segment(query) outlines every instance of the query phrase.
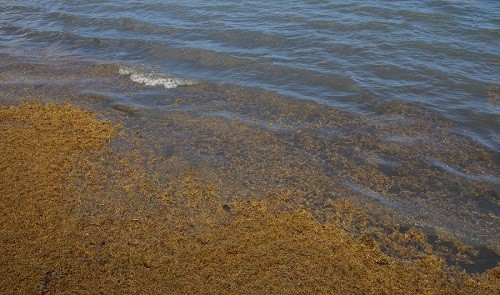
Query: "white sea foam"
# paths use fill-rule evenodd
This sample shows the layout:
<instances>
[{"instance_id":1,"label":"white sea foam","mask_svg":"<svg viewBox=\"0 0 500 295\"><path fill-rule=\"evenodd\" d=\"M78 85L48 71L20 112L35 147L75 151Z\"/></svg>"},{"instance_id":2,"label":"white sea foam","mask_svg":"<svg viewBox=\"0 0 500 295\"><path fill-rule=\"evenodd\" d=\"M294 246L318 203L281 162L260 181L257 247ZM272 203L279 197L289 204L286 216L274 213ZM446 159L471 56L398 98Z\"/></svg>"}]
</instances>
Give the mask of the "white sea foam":
<instances>
[{"instance_id":1,"label":"white sea foam","mask_svg":"<svg viewBox=\"0 0 500 295\"><path fill-rule=\"evenodd\" d=\"M167 89L171 89L180 86L186 86L198 84L193 80L171 77L170 77L160 73L151 73L143 72L130 68L119 68L119 75L129 75L131 80L134 82L143 84L147 86L162 86Z\"/></svg>"}]
</instances>

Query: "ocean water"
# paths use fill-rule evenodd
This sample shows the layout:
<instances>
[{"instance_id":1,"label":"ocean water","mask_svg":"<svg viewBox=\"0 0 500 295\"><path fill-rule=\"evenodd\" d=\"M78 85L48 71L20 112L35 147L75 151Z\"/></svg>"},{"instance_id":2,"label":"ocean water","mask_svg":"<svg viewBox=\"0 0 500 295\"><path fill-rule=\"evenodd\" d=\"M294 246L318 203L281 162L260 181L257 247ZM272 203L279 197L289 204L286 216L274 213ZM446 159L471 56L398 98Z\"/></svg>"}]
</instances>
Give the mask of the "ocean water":
<instances>
[{"instance_id":1,"label":"ocean water","mask_svg":"<svg viewBox=\"0 0 500 295\"><path fill-rule=\"evenodd\" d=\"M488 94L500 78L500 4L496 1L240 1L89 1L17 1L3 0L1 4L0 25L1 47L19 46L57 47L73 54L105 58L130 64L141 64L165 74L185 78L261 88L298 99L308 99L332 106L360 112L370 111L373 100L403 100L427 105L444 116L459 123L467 134L498 151L499 109L488 100Z\"/></svg>"},{"instance_id":2,"label":"ocean water","mask_svg":"<svg viewBox=\"0 0 500 295\"><path fill-rule=\"evenodd\" d=\"M163 142L165 153L182 155L208 170L229 172L213 172L213 178L251 190L280 186L298 187L320 207L324 196L339 197L359 194L358 203L373 202L412 217L413 222L426 226L442 226L478 240L498 241L499 210L500 97L500 1L221 1L117 1L53 1L1 0L0 5L0 52L6 61L0 70L0 90L7 92L29 86L53 94L52 87L72 84L72 91L104 96L113 101L114 108L136 114L139 109L148 120L141 122L153 134L168 134L170 141ZM86 72L74 65L79 62L113 65L112 72L102 75L93 70ZM104 80L130 84L126 91L119 87L101 87ZM51 72L55 67L67 74L65 80ZM177 126L169 128L159 123L165 121Z\"/></svg>"}]
</instances>

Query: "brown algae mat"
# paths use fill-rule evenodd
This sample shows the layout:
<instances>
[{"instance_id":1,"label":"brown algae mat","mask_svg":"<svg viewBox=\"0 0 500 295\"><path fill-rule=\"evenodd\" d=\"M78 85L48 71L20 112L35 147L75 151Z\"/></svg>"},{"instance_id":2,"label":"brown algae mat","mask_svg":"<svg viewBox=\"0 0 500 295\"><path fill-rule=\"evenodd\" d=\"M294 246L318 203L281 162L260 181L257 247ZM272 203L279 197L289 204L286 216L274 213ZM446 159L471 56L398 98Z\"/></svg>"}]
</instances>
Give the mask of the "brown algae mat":
<instances>
[{"instance_id":1,"label":"brown algae mat","mask_svg":"<svg viewBox=\"0 0 500 295\"><path fill-rule=\"evenodd\" d=\"M353 238L344 224L365 216L349 203L341 201L334 204L330 215L321 223L293 200L293 196L276 196L257 200L222 202L214 187L203 183L189 175L166 181L160 173L148 168L148 159L140 149L128 148L127 130L101 118L96 114L68 104L42 103L37 101L0 107L0 220L0 271L0 293L11 294L306 294L500 294L500 266L481 274L470 275L449 266L427 246L424 235L408 230L393 246L404 252L409 244L422 242L424 250L418 255L390 255L374 240L363 235Z\"/></svg>"}]
</instances>

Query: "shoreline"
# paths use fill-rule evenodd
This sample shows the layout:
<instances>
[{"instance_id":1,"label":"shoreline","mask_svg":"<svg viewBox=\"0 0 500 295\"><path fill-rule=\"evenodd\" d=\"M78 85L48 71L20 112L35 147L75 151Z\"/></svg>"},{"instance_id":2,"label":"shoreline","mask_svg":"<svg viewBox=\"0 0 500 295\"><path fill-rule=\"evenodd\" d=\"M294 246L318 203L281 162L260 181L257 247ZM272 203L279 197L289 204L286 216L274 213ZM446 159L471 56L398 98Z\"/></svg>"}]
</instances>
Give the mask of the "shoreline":
<instances>
[{"instance_id":1,"label":"shoreline","mask_svg":"<svg viewBox=\"0 0 500 295\"><path fill-rule=\"evenodd\" d=\"M292 195L268 195L264 200L226 201L213 186L196 179L196 171L186 171L183 177L162 174L156 167L161 167L165 160L144 153L142 139L109 121L96 118L97 114L72 105L32 102L0 109L0 126L2 150L9 156L2 164L0 191L4 197L2 204L2 269L10 275L2 277L2 289L20 293L98 292L113 293L127 292L132 293L149 292L161 290L166 293L236 293L288 292L343 293L428 293L472 294L482 290L483 294L495 294L500 285L500 270L498 266L481 275L465 275L436 255L424 234L413 229L389 235L370 226L371 218L347 201L334 202L325 222L320 222ZM358 228L362 234L354 239L348 228ZM393 255L387 254L389 245L394 251Z\"/></svg>"},{"instance_id":2,"label":"shoreline","mask_svg":"<svg viewBox=\"0 0 500 295\"><path fill-rule=\"evenodd\" d=\"M17 104L20 97L33 98L40 97L49 102L71 102L79 106L96 111L138 133L143 134L145 144L158 155L197 169L204 181L216 184L223 195L236 196L246 199L256 198L268 194L293 194L302 199L317 216L323 216L322 210L330 200L346 199L378 219L400 224L404 227L416 227L432 236L444 236L471 244L497 247L500 237L495 229L500 226L497 181L494 176L498 154L462 136L453 124L431 112L424 106L397 101L375 105L373 114L349 113L312 102L291 99L275 93L230 86L203 83L171 89L160 87L150 87L131 81L130 77L119 74L120 65L67 59L30 62L2 54L0 64L4 64L0 77L1 101Z\"/></svg>"},{"instance_id":3,"label":"shoreline","mask_svg":"<svg viewBox=\"0 0 500 295\"><path fill-rule=\"evenodd\" d=\"M494 294L499 287L499 246L494 184L474 176L493 174L496 153L455 134L450 123L427 112L426 107L397 102L378 105L374 114L351 114L311 102L291 100L273 93L235 87L200 83L196 85L165 90L134 83L126 76L119 75L120 65L86 62L26 62L3 54L0 58L0 127L2 152L7 156L2 164L0 190L4 197L2 239L5 259L1 268L11 275L5 277L1 284L21 293L80 292L91 290L136 293L156 287L170 294L182 289L193 294L207 291L235 293L235 287L248 286L248 292L275 292L303 288L304 292L385 292L452 292L473 293L477 287ZM314 289L319 284L326 289Z\"/></svg>"}]
</instances>

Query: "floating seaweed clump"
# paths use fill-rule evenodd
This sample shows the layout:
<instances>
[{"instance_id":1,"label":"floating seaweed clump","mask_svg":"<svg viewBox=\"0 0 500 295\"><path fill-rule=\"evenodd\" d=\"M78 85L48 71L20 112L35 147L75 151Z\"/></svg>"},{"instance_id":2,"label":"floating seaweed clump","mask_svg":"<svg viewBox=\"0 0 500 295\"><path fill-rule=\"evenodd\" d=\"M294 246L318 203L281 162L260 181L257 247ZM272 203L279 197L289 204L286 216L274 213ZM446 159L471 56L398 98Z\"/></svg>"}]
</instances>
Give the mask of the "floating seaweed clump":
<instances>
[{"instance_id":1,"label":"floating seaweed clump","mask_svg":"<svg viewBox=\"0 0 500 295\"><path fill-rule=\"evenodd\" d=\"M277 198L272 200L222 201L215 188L202 184L193 177L171 178L166 182L146 164L142 151L123 151L118 145L112 146L108 144L117 134L115 125L75 106L33 102L0 109L0 244L0 289L11 294L329 294L498 294L500 290L500 268L496 267L480 275L469 275L449 267L429 249L419 256L407 258L391 256L381 250L378 242L366 236L354 238L343 225L345 214L319 222L310 212L291 202L289 198ZM347 204L338 204L339 210L356 210ZM410 232L416 241L423 239L418 232Z\"/></svg>"}]
</instances>

